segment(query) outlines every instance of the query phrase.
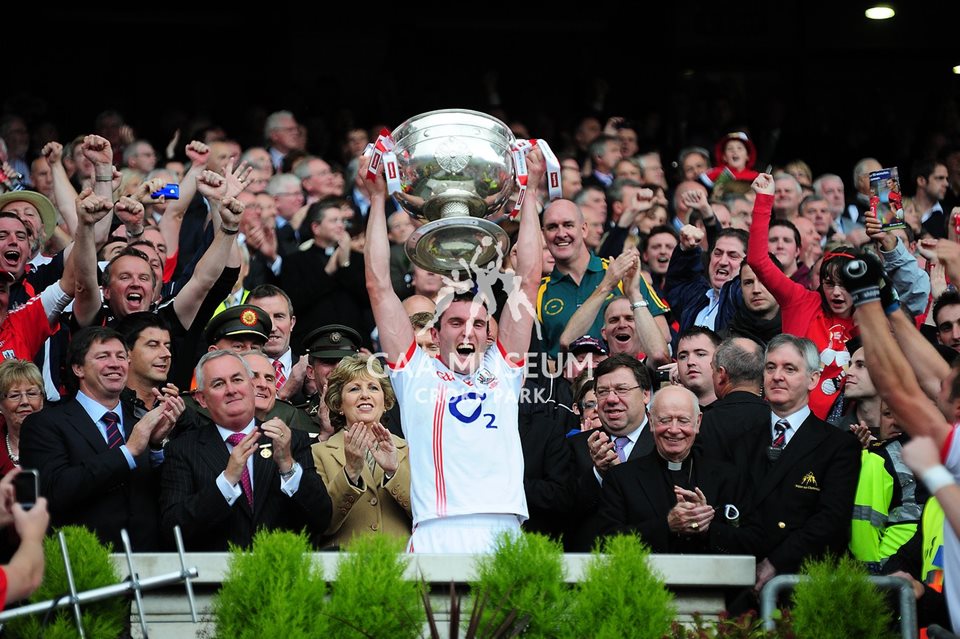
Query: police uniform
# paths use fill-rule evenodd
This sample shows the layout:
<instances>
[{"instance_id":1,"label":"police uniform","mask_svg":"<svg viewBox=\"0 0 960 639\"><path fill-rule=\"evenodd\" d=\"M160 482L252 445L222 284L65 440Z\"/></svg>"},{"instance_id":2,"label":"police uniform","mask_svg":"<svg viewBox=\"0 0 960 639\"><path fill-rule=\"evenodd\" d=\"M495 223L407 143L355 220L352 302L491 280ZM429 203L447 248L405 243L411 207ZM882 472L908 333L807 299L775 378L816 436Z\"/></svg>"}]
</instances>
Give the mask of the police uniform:
<instances>
[{"instance_id":1,"label":"police uniform","mask_svg":"<svg viewBox=\"0 0 960 639\"><path fill-rule=\"evenodd\" d=\"M559 348L561 334L572 316L593 292L603 279L609 262L592 254L579 285L567 274L563 274L556 267L551 274L543 278L538 291L536 304L538 319L542 326L545 349L552 358L556 358ZM656 317L666 313L670 307L656 295L645 278L641 278L641 292L652 316ZM600 310L586 334L600 339L603 322L603 309ZM617 287L608 297L603 307L614 297L622 295L622 284L618 283Z\"/></svg>"},{"instance_id":2,"label":"police uniform","mask_svg":"<svg viewBox=\"0 0 960 639\"><path fill-rule=\"evenodd\" d=\"M272 329L272 321L267 313L259 307L245 304L229 308L211 318L204 330L204 339L208 345L212 345L224 337L251 336L262 339L261 344L265 344Z\"/></svg>"},{"instance_id":3,"label":"police uniform","mask_svg":"<svg viewBox=\"0 0 960 639\"><path fill-rule=\"evenodd\" d=\"M225 310L211 318L204 330L204 339L207 345L211 346L221 339L228 337L252 336L258 341L260 346L266 343L272 328L272 321L267 313L259 307L250 305L240 305ZM198 389L194 371L190 384L191 391Z\"/></svg>"},{"instance_id":4,"label":"police uniform","mask_svg":"<svg viewBox=\"0 0 960 639\"><path fill-rule=\"evenodd\" d=\"M345 357L358 354L362 341L358 332L348 326L336 324L331 324L314 329L306 335L303 341L304 348L309 357L309 361L311 366L318 360L333 364L337 363ZM319 412L321 401L319 389L300 408L304 409L316 427L319 433L321 423Z\"/></svg>"}]
</instances>

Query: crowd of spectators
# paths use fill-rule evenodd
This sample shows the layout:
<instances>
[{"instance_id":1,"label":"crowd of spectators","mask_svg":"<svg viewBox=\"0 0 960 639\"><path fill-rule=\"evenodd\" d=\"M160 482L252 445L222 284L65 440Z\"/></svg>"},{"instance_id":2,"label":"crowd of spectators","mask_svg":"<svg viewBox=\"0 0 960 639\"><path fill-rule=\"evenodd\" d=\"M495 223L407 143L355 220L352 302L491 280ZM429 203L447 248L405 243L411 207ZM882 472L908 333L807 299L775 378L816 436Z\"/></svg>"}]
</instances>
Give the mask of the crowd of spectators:
<instances>
[{"instance_id":1,"label":"crowd of spectators","mask_svg":"<svg viewBox=\"0 0 960 639\"><path fill-rule=\"evenodd\" d=\"M775 574L795 572L806 557L849 551L875 573L906 575L915 585L924 623L960 618L960 596L952 595L949 569L960 551L951 529L956 503L927 437L934 438L953 477L958 475L953 431L960 405L956 360L960 345L960 139L900 164L904 224L884 228L873 209L869 173L890 165L865 156L844 175L820 173L801 158L768 167L755 165L763 152L745 127L722 133L713 147L645 148L639 126L621 117L586 116L559 151L563 198L537 201L540 276L518 407L526 529L554 535L571 551L587 551L606 534L635 531L657 552L751 554L757 558L756 586L730 599L731 611L756 606L755 595ZM126 528L137 551L169 549L174 525L180 525L189 550L225 550L230 543L247 545L258 527L307 529L320 549L335 549L358 533L409 535L418 523L409 490L411 469L424 453L406 445L413 428L381 365L381 346L399 333L383 323L383 285L403 303L388 324L410 322L423 353L444 358L435 316L454 282L413 265L402 248L419 223L365 180L363 152L379 130L349 129L336 159L308 152L308 128L289 110L267 116L260 145L242 146L216 125L162 147L139 137L117 112L103 112L89 131L61 140L45 139L18 113L0 120L0 353L1 469L36 468L52 525L83 524L115 546ZM515 339L516 322L507 318L508 341L501 333L511 289L504 284L483 331L485 349ZM532 262L515 250L500 264L502 283ZM509 122L518 138L532 137L522 122ZM505 229L515 239L520 225L504 218Z\"/></svg>"}]
</instances>

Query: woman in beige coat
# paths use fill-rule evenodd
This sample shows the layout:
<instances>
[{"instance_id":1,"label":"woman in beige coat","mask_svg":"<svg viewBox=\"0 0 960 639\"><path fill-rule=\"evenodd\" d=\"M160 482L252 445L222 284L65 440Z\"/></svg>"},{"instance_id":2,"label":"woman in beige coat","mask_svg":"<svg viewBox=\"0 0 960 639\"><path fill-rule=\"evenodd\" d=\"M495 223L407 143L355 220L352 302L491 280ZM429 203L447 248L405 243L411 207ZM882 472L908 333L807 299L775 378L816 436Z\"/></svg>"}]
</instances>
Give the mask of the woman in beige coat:
<instances>
[{"instance_id":1,"label":"woman in beige coat","mask_svg":"<svg viewBox=\"0 0 960 639\"><path fill-rule=\"evenodd\" d=\"M322 547L333 548L346 545L353 536L364 533L383 533L407 540L411 532L410 487L410 471L405 440L392 435L380 422L384 412L395 404L395 395L379 360L356 354L341 360L328 377L325 399L336 433L328 439L312 446L315 464L330 496L333 506L332 518L322 543Z\"/></svg>"}]
</instances>

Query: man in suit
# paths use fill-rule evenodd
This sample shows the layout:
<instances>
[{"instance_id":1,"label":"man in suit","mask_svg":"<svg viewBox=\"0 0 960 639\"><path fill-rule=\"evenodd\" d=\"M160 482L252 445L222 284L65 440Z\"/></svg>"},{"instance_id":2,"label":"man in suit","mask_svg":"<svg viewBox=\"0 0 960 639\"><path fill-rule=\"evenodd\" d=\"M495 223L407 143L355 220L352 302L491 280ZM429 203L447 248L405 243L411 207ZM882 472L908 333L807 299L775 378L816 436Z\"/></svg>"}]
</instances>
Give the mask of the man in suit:
<instances>
[{"instance_id":1,"label":"man in suit","mask_svg":"<svg viewBox=\"0 0 960 639\"><path fill-rule=\"evenodd\" d=\"M167 449L167 459L161 480L160 509L164 531L180 525L187 549L198 551L226 551L229 543L248 548L256 531L261 528L299 531L305 527L313 535L321 535L331 519L331 501L316 472L307 435L300 431L292 431L279 418L259 423L254 418L255 404L251 369L239 355L231 351L212 351L203 356L196 368L197 400L209 413L213 421L172 441Z\"/></svg>"},{"instance_id":2,"label":"man in suit","mask_svg":"<svg viewBox=\"0 0 960 639\"><path fill-rule=\"evenodd\" d=\"M647 417L646 406L650 399L651 383L645 366L633 357L622 353L606 359L595 368L596 391L601 428L581 433L568 439L574 459L573 477L574 489L574 514L564 543L568 552L588 552L599 532L599 523L596 516L605 474L613 467L626 461L640 458L652 452L654 445Z\"/></svg>"},{"instance_id":3,"label":"man in suit","mask_svg":"<svg viewBox=\"0 0 960 639\"><path fill-rule=\"evenodd\" d=\"M294 346L298 347L306 333L313 328L334 323L350 326L363 336L369 336L373 324L369 321L370 303L365 287L363 255L350 249L350 236L345 226L346 219L340 198L328 198L310 206L301 228L304 239L312 238L314 242L308 249L296 252L284 258L280 276L282 288L289 296L298 317L298 324L293 333ZM363 338L369 344L368 337Z\"/></svg>"},{"instance_id":4,"label":"man in suit","mask_svg":"<svg viewBox=\"0 0 960 639\"><path fill-rule=\"evenodd\" d=\"M770 406L760 397L764 366L764 349L755 341L742 337L731 337L722 342L717 348L711 364L714 392L718 399L713 403L710 411L704 414L696 445L705 455L732 462L735 449L743 445L744 438L749 439L755 431L766 429L769 420Z\"/></svg>"},{"instance_id":5,"label":"man in suit","mask_svg":"<svg viewBox=\"0 0 960 639\"><path fill-rule=\"evenodd\" d=\"M739 523L739 512L743 505L743 493L740 473L732 465L704 456L693 447L702 417L696 394L681 386L669 386L657 392L650 407L655 452L630 463L616 465L605 475L599 514L601 532L605 534L638 532L654 552L668 553L743 552L747 550L735 545L734 532L729 523Z\"/></svg>"},{"instance_id":6,"label":"man in suit","mask_svg":"<svg viewBox=\"0 0 960 639\"><path fill-rule=\"evenodd\" d=\"M72 399L29 416L25 422L21 437L21 459L23 466L39 469L41 493L49 498L53 526L75 524L89 527L103 541L121 547L120 530L127 529L134 551L157 551L160 545L159 512L157 508L158 468L164 461L163 441L184 409L183 401L177 396L163 396L157 405L137 422L131 405L121 403L120 396L125 387L128 371L128 351L120 334L106 327L90 327L75 333L66 356L72 376L69 380L76 392Z\"/></svg>"},{"instance_id":7,"label":"man in suit","mask_svg":"<svg viewBox=\"0 0 960 639\"><path fill-rule=\"evenodd\" d=\"M809 339L783 334L769 341L765 354L764 387L771 410L769 420L753 433L752 447L745 436L741 451L748 457L735 465L749 471L752 502L760 518L757 540L758 545L755 593L777 574L797 572L804 559L830 552L838 555L845 552L850 536L850 520L860 468L860 444L852 433L839 430L813 415L808 405L809 394L819 382L819 357L815 345Z\"/></svg>"}]
</instances>

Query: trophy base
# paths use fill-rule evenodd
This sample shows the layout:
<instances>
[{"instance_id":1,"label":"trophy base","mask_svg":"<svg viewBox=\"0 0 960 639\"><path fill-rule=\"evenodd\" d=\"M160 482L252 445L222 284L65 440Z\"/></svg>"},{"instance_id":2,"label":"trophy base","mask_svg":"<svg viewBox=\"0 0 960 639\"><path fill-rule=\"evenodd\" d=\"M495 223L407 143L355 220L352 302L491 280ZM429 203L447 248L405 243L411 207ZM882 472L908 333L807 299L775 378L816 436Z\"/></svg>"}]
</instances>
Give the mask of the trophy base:
<instances>
[{"instance_id":1,"label":"trophy base","mask_svg":"<svg viewBox=\"0 0 960 639\"><path fill-rule=\"evenodd\" d=\"M509 239L505 231L497 225L485 218L465 217L450 217L430 222L418 228L408 239L405 245L406 253L412 262L423 269L436 273L448 274L455 270L469 275L472 268L486 268L491 261L501 263L509 248Z\"/></svg>"}]
</instances>

